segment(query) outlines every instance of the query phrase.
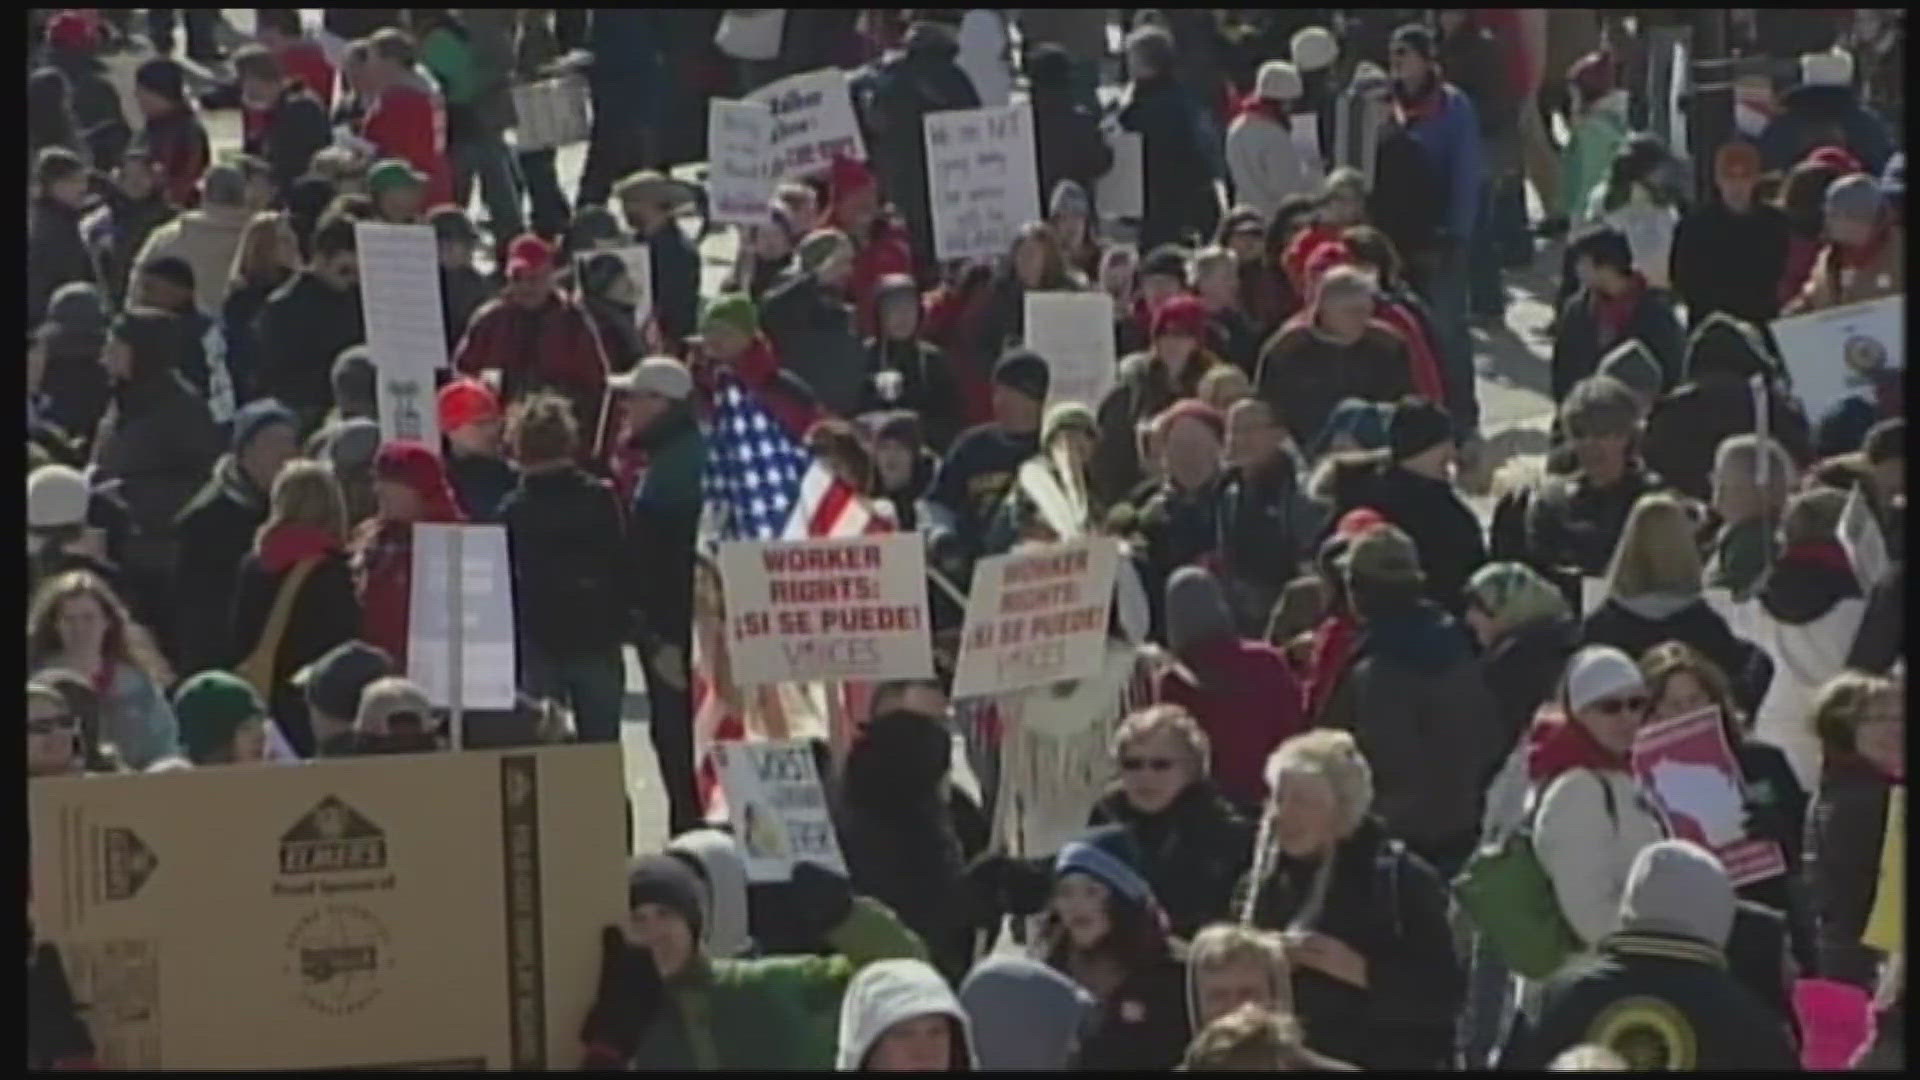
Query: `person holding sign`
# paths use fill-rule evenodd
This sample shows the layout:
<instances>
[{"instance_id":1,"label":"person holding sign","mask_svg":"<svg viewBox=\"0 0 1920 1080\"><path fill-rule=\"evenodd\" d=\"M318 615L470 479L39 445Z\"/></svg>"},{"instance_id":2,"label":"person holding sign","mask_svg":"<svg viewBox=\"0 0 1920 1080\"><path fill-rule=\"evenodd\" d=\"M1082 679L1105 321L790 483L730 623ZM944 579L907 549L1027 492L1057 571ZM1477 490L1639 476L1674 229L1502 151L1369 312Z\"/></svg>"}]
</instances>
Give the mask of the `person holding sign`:
<instances>
[{"instance_id":1,"label":"person holding sign","mask_svg":"<svg viewBox=\"0 0 1920 1080\"><path fill-rule=\"evenodd\" d=\"M412 441L392 441L380 447L375 463L377 514L360 526L349 546L357 594L362 613L360 639L385 651L402 671L407 670L409 610L411 599L413 525L418 522L458 523L464 520L447 480L440 458L425 445Z\"/></svg>"},{"instance_id":2,"label":"person holding sign","mask_svg":"<svg viewBox=\"0 0 1920 1080\"><path fill-rule=\"evenodd\" d=\"M612 191L636 242L646 246L650 269L651 302L661 337L669 349L674 349L695 330L699 296L699 255L680 227L676 213L691 197L686 187L653 170L644 170L623 178Z\"/></svg>"}]
</instances>

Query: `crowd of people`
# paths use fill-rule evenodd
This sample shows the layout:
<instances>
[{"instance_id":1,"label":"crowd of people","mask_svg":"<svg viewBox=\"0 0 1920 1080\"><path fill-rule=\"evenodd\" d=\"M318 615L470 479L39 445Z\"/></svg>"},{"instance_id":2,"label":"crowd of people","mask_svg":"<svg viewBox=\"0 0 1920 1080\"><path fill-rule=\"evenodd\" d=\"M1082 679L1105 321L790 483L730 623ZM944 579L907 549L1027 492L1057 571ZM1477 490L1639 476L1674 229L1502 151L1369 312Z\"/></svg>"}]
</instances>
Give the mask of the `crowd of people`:
<instances>
[{"instance_id":1,"label":"crowd of people","mask_svg":"<svg viewBox=\"0 0 1920 1080\"><path fill-rule=\"evenodd\" d=\"M1867 941L1891 805L1904 806L1904 398L1901 366L1781 355L1774 320L1904 294L1901 13L1750 9L1731 17L1732 46L1771 74L1707 154L1672 143L1660 50L1714 11L1629 9L784 9L771 52L737 44L771 9L328 9L320 27L268 8L229 56L209 10L30 10L27 276L28 773L41 778L447 751L447 718L407 676L416 524L500 524L510 549L518 705L463 713L461 748L619 741L630 647L641 661L671 843L630 862L628 922L606 929L583 1065L618 1069L1796 1069L1814 1040L1797 986L1838 983L1878 1022L1858 1061L1903 1064L1904 952ZM704 629L716 619L708 454L721 390L735 388L892 527L926 538L936 679L881 682L821 765L847 876L802 863L787 882L748 884L730 828L707 818L696 706L740 700ZM980 558L1092 535L1118 541L1123 595L1109 637L1152 671L1142 704L1097 722L1101 791L1058 849L1010 850L986 792L958 781L955 735L989 776L1012 739L948 696L969 577ZM702 287L705 192L683 167L706 159L706 103L818 68L843 68L867 152L782 181L718 291ZM1031 102L1042 209L997 260L937 260L922 119L1017 96ZM447 361L433 444L385 436L360 287L359 222L428 226L437 246ZM1746 836L1778 848L1781 872L1737 885L1716 853L1690 841L1632 765L1638 730L1714 707L1738 766ZM1544 379L1554 412L1545 460L1494 461L1476 400L1476 324L1504 314L1508 273L1538 265L1559 281ZM1099 401L1055 400L1050 359L1028 347L1027 297L1080 290L1112 297L1118 369ZM579 77L593 106L584 172L569 200L550 150L515 145L515 85ZM95 1049L55 947L29 935L31 1064L84 1066ZM1101 210L1119 131L1141 138L1140 215ZM1788 363L1856 367L1847 397L1809 416ZM1541 904L1477 887L1519 859ZM239 109L243 147L213 147L204 114ZM107 64L137 56L129 113ZM1886 557L1861 558L1859 505ZM644 282L616 250L646 244ZM172 56L178 14L193 70Z\"/></svg>"}]
</instances>

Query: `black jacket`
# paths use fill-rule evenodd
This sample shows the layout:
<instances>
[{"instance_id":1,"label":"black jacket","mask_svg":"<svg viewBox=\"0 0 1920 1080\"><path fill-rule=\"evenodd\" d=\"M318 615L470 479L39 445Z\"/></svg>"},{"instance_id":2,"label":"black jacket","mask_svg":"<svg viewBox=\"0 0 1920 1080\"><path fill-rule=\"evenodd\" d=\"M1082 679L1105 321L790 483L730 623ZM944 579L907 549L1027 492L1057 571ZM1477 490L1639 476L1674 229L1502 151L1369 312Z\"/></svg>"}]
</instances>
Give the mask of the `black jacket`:
<instances>
[{"instance_id":1,"label":"black jacket","mask_svg":"<svg viewBox=\"0 0 1920 1080\"><path fill-rule=\"evenodd\" d=\"M1093 806L1088 822L1090 828L1117 823L1126 829L1143 861L1136 868L1152 887L1155 898L1167 915L1170 932L1184 940L1215 921L1231 920L1231 897L1252 856L1253 827L1204 780L1193 782L1159 813L1148 814L1133 807L1119 790L1110 791Z\"/></svg>"},{"instance_id":2,"label":"black jacket","mask_svg":"<svg viewBox=\"0 0 1920 1080\"><path fill-rule=\"evenodd\" d=\"M704 438L690 406L684 403L662 417L635 441L649 454L650 466L646 479L638 485L631 505L629 554L635 592L634 600L647 632L686 651L691 633L695 541L701 510L700 469L704 454ZM664 467L673 462L686 467L676 471ZM675 476L676 483L664 483L667 475Z\"/></svg>"},{"instance_id":3,"label":"black jacket","mask_svg":"<svg viewBox=\"0 0 1920 1080\"><path fill-rule=\"evenodd\" d=\"M1369 818L1336 846L1324 900L1316 914L1301 921L1317 866L1279 854L1257 890L1252 925L1269 930L1297 929L1325 934L1346 944L1366 960L1368 988L1359 989L1308 967L1295 965L1292 975L1294 1005L1310 1050L1368 1069L1440 1069L1450 1060L1455 1019L1464 997L1465 977L1455 953L1447 916L1448 898L1445 886L1423 860L1387 835L1377 822Z\"/></svg>"},{"instance_id":4,"label":"black jacket","mask_svg":"<svg viewBox=\"0 0 1920 1080\"><path fill-rule=\"evenodd\" d=\"M176 210L157 186L146 199L130 199L115 185L108 185L104 194L104 218L89 218L85 238L96 269L97 278L112 305L118 307L125 305L133 263L153 231L176 216Z\"/></svg>"},{"instance_id":5,"label":"black jacket","mask_svg":"<svg viewBox=\"0 0 1920 1080\"><path fill-rule=\"evenodd\" d=\"M1618 338L1602 341L1590 291L1583 288L1568 299L1557 318L1550 364L1552 398L1562 402L1575 383L1596 373L1601 359L1622 340L1637 339L1655 357L1664 372L1662 388L1671 389L1685 378L1686 341L1670 303L1652 291L1645 291Z\"/></svg>"},{"instance_id":6,"label":"black jacket","mask_svg":"<svg viewBox=\"0 0 1920 1080\"><path fill-rule=\"evenodd\" d=\"M849 417L857 409L865 388L859 341L854 326L852 307L839 295L821 285L812 274L798 274L768 293L760 305L761 326L785 368L804 381L829 413Z\"/></svg>"},{"instance_id":7,"label":"black jacket","mask_svg":"<svg viewBox=\"0 0 1920 1080\"><path fill-rule=\"evenodd\" d=\"M670 219L655 231L640 238L648 247L654 317L664 338L671 346L694 334L697 322L700 291L700 256L675 220Z\"/></svg>"},{"instance_id":8,"label":"black jacket","mask_svg":"<svg viewBox=\"0 0 1920 1080\"><path fill-rule=\"evenodd\" d=\"M1762 327L1777 317L1780 305L1777 293L1787 260L1789 229L1785 213L1773 205L1756 202L1746 213L1735 213L1717 198L1689 208L1680 218L1673 238L1670 259L1670 278L1675 293L1687 308L1689 330L1716 310Z\"/></svg>"},{"instance_id":9,"label":"black jacket","mask_svg":"<svg viewBox=\"0 0 1920 1080\"><path fill-rule=\"evenodd\" d=\"M497 523L502 521L504 502L520 482L520 473L503 458L486 455L470 455L451 451L444 460L447 477L459 505L469 521L475 523Z\"/></svg>"},{"instance_id":10,"label":"black jacket","mask_svg":"<svg viewBox=\"0 0 1920 1080\"><path fill-rule=\"evenodd\" d=\"M1777 843L1782 849L1788 873L1748 884L1737 891L1740 898L1764 906L1781 915L1792 952L1802 971L1818 971L1818 962L1811 911L1801 872L1809 799L1792 770L1784 752L1772 745L1746 737L1733 744L1750 804L1749 823L1752 837Z\"/></svg>"},{"instance_id":11,"label":"black jacket","mask_svg":"<svg viewBox=\"0 0 1920 1080\"><path fill-rule=\"evenodd\" d=\"M890 202L900 211L910 233L916 261L930 264L935 254L931 226L923 122L928 113L979 107L980 101L968 75L954 62L959 50L950 31L923 22L910 28L903 53L883 63L875 74L870 106L863 116L872 134L869 143L873 164Z\"/></svg>"},{"instance_id":12,"label":"black jacket","mask_svg":"<svg viewBox=\"0 0 1920 1080\"><path fill-rule=\"evenodd\" d=\"M47 65L59 72L67 84L69 105L77 130L91 149L111 139L103 138L108 128L117 127L123 134L131 134L120 94L109 77L104 63L92 55L53 48L47 55ZM110 171L119 164L118 160L102 160L96 150L93 167Z\"/></svg>"},{"instance_id":13,"label":"black jacket","mask_svg":"<svg viewBox=\"0 0 1920 1080\"><path fill-rule=\"evenodd\" d=\"M955 440L943 461L930 498L954 514L956 534L976 553L1002 497L1014 484L1019 466L1037 452L1038 433L1014 434L995 423L974 426Z\"/></svg>"},{"instance_id":14,"label":"black jacket","mask_svg":"<svg viewBox=\"0 0 1920 1080\"><path fill-rule=\"evenodd\" d=\"M305 269L276 291L262 308L257 327L261 350L260 389L297 412L305 429L310 428L333 406L331 368L339 353L366 340L359 289L336 290Z\"/></svg>"},{"instance_id":15,"label":"black jacket","mask_svg":"<svg viewBox=\"0 0 1920 1080\"><path fill-rule=\"evenodd\" d=\"M1756 431L1752 391L1744 381L1714 375L1682 385L1655 403L1647 419L1640 450L1648 465L1685 495L1705 501L1711 497L1711 475L1718 446L1726 437ZM1809 423L1797 400L1777 389L1768 390L1770 433L1800 468L1812 462Z\"/></svg>"},{"instance_id":16,"label":"black jacket","mask_svg":"<svg viewBox=\"0 0 1920 1080\"><path fill-rule=\"evenodd\" d=\"M1580 476L1549 476L1533 491L1525 510L1526 561L1551 581L1562 582L1567 576L1603 576L1633 505L1642 495L1665 487L1664 480L1637 462L1631 462L1618 482L1600 489ZM1578 605L1578 584L1575 580L1572 601Z\"/></svg>"},{"instance_id":17,"label":"black jacket","mask_svg":"<svg viewBox=\"0 0 1920 1080\"><path fill-rule=\"evenodd\" d=\"M269 281L247 282L235 279L220 310L220 323L227 347L225 359L239 405L259 397L261 355L257 334L258 317L266 301L292 274L283 271Z\"/></svg>"},{"instance_id":18,"label":"black jacket","mask_svg":"<svg viewBox=\"0 0 1920 1080\"><path fill-rule=\"evenodd\" d=\"M1541 704L1555 699L1567 662L1580 645L1580 626L1570 618L1546 618L1522 624L1491 644L1481 656L1485 683L1494 696L1502 759L1531 727L1534 717Z\"/></svg>"},{"instance_id":19,"label":"black jacket","mask_svg":"<svg viewBox=\"0 0 1920 1080\"><path fill-rule=\"evenodd\" d=\"M1893 553L1896 560L1885 575L1868 592L1866 609L1847 658L1847 668L1874 673L1886 673L1903 654L1905 617L1904 562L1897 559L1901 552L1896 548Z\"/></svg>"},{"instance_id":20,"label":"black jacket","mask_svg":"<svg viewBox=\"0 0 1920 1080\"><path fill-rule=\"evenodd\" d=\"M296 180L305 175L314 155L331 144L333 136L325 108L314 94L300 80L290 79L267 111L265 119L254 138L247 140L245 151L266 160L275 190L284 196Z\"/></svg>"},{"instance_id":21,"label":"black jacket","mask_svg":"<svg viewBox=\"0 0 1920 1080\"><path fill-rule=\"evenodd\" d=\"M1891 784L1879 771L1858 756L1827 749L1820 784L1807 825L1804 870L1818 932L1819 976L1874 991L1879 955L1860 942L1876 895Z\"/></svg>"},{"instance_id":22,"label":"black jacket","mask_svg":"<svg viewBox=\"0 0 1920 1080\"><path fill-rule=\"evenodd\" d=\"M292 675L340 644L358 637L362 615L345 553L336 550L324 556L307 577L293 601L290 616L273 664L273 690L267 705L291 747L303 757L314 757L317 747L304 692L288 683ZM290 568L271 573L256 552L250 553L239 563L229 623L228 663L237 663L252 653L265 629L274 602Z\"/></svg>"},{"instance_id":23,"label":"black jacket","mask_svg":"<svg viewBox=\"0 0 1920 1080\"><path fill-rule=\"evenodd\" d=\"M224 441L203 400L176 372L164 369L150 374L141 384L117 388L92 451L99 481L118 481L117 493L128 510L132 528L124 567L135 574L167 576L174 568L177 516L207 482Z\"/></svg>"},{"instance_id":24,"label":"black jacket","mask_svg":"<svg viewBox=\"0 0 1920 1080\"><path fill-rule=\"evenodd\" d=\"M569 465L562 469L526 474L501 505L514 570L516 622L522 638L554 660L567 660L616 649L624 638L631 594L624 524L612 487Z\"/></svg>"},{"instance_id":25,"label":"black jacket","mask_svg":"<svg viewBox=\"0 0 1920 1080\"><path fill-rule=\"evenodd\" d=\"M1171 75L1136 81L1130 87L1130 99L1118 114L1121 127L1142 136L1144 216L1138 241L1142 252L1168 242L1189 242L1192 236L1211 237L1217 229L1219 216L1218 198L1213 188L1212 158L1201 144L1193 98Z\"/></svg>"},{"instance_id":26,"label":"black jacket","mask_svg":"<svg viewBox=\"0 0 1920 1080\"><path fill-rule=\"evenodd\" d=\"M183 675L226 666L240 658L228 655L229 625L237 582L234 569L254 546L255 534L268 517L268 494L258 489L229 454L218 463L211 478L181 512L175 525L179 543L174 571L174 594L179 602L175 624L175 658Z\"/></svg>"},{"instance_id":27,"label":"black jacket","mask_svg":"<svg viewBox=\"0 0 1920 1080\"><path fill-rule=\"evenodd\" d=\"M1299 445L1313 445L1335 407L1348 397L1377 402L1393 402L1414 391L1408 348L1397 333L1376 320L1353 344L1343 345L1324 337L1317 329L1303 323L1284 326L1263 345L1254 381L1255 393L1263 399Z\"/></svg>"},{"instance_id":28,"label":"black jacket","mask_svg":"<svg viewBox=\"0 0 1920 1080\"><path fill-rule=\"evenodd\" d=\"M1267 617L1287 584L1297 576L1300 564L1313 538L1303 533L1293 509L1300 496L1296 461L1285 450L1269 467L1252 474L1234 465L1223 474L1217 493L1219 550L1223 581L1245 637L1264 638Z\"/></svg>"},{"instance_id":29,"label":"black jacket","mask_svg":"<svg viewBox=\"0 0 1920 1080\"><path fill-rule=\"evenodd\" d=\"M81 236L80 223L83 212L47 196L34 199L29 219L26 256L27 286L26 302L28 327L38 325L45 316L48 304L55 290L71 281L94 282L95 267Z\"/></svg>"},{"instance_id":30,"label":"black jacket","mask_svg":"<svg viewBox=\"0 0 1920 1080\"><path fill-rule=\"evenodd\" d=\"M1263 338L1261 333L1247 314L1236 307L1229 307L1209 314L1206 326L1206 346L1217 355L1236 366L1251 379L1255 373Z\"/></svg>"},{"instance_id":31,"label":"black jacket","mask_svg":"<svg viewBox=\"0 0 1920 1080\"><path fill-rule=\"evenodd\" d=\"M1636 658L1658 645L1675 639L1694 648L1718 666L1727 676L1740 709L1749 714L1754 713L1772 681L1773 663L1766 653L1749 642L1734 635L1720 615L1699 598L1676 611L1656 618L1630 608L1611 596L1602 605L1586 617L1583 624L1583 640L1590 645L1611 645Z\"/></svg>"},{"instance_id":32,"label":"black jacket","mask_svg":"<svg viewBox=\"0 0 1920 1080\"><path fill-rule=\"evenodd\" d=\"M442 268L440 272L444 328L449 356L465 334L475 312L498 293L498 286L470 265L452 269ZM609 355L610 366L613 358Z\"/></svg>"},{"instance_id":33,"label":"black jacket","mask_svg":"<svg viewBox=\"0 0 1920 1080\"><path fill-rule=\"evenodd\" d=\"M1168 940L1166 952L1128 971L1117 989L1101 1006L1090 1033L1084 1037L1076 1064L1076 1070L1106 1072L1168 1071L1178 1064L1191 1038L1186 950L1178 940Z\"/></svg>"},{"instance_id":34,"label":"black jacket","mask_svg":"<svg viewBox=\"0 0 1920 1080\"><path fill-rule=\"evenodd\" d=\"M1465 607L1463 590L1468 580L1488 559L1485 537L1478 519L1461 500L1458 491L1448 483L1416 474L1389 461L1386 455L1375 453L1337 460L1333 466L1333 507L1328 517L1328 530L1349 510L1371 506L1389 522L1406 532L1415 543L1429 598L1450 612L1461 615Z\"/></svg>"},{"instance_id":35,"label":"black jacket","mask_svg":"<svg viewBox=\"0 0 1920 1080\"><path fill-rule=\"evenodd\" d=\"M1064 179L1079 183L1091 201L1098 180L1113 167L1113 155L1099 129L1099 117L1088 109L1069 88L1034 87L1031 92L1040 197L1043 211L1057 184Z\"/></svg>"},{"instance_id":36,"label":"black jacket","mask_svg":"<svg viewBox=\"0 0 1920 1080\"><path fill-rule=\"evenodd\" d=\"M865 345L867 377L857 411L861 413L894 409L910 409L919 416L925 445L937 452L944 451L958 432L962 416L962 399L943 352L936 346L922 339L886 340L877 337L868 339ZM880 394L878 378L885 371L897 371L902 379L898 398L889 401Z\"/></svg>"}]
</instances>

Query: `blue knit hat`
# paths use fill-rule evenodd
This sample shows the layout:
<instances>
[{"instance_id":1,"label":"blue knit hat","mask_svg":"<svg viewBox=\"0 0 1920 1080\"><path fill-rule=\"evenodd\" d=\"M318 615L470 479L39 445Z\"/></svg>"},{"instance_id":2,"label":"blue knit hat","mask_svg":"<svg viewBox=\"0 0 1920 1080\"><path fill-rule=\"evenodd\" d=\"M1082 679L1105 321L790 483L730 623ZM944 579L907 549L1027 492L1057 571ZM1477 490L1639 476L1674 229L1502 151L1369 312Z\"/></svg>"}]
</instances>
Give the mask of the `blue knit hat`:
<instances>
[{"instance_id":1,"label":"blue knit hat","mask_svg":"<svg viewBox=\"0 0 1920 1080\"><path fill-rule=\"evenodd\" d=\"M1329 416L1322 430L1313 440L1309 453L1314 458L1319 458L1339 435L1346 435L1352 438L1361 450L1376 450L1388 444L1388 423L1392 406L1349 397L1340 402Z\"/></svg>"},{"instance_id":2,"label":"blue knit hat","mask_svg":"<svg viewBox=\"0 0 1920 1080\"><path fill-rule=\"evenodd\" d=\"M1148 907L1154 906L1155 899L1151 886L1133 866L1139 857L1130 836L1120 826L1108 826L1092 830L1064 846L1057 855L1053 871L1055 879L1069 872L1086 873L1133 903Z\"/></svg>"},{"instance_id":3,"label":"blue knit hat","mask_svg":"<svg viewBox=\"0 0 1920 1080\"><path fill-rule=\"evenodd\" d=\"M277 423L286 425L298 433L299 423L295 415L275 399L267 398L251 402L235 413L232 422L232 440L231 449L236 453L242 453L252 441L269 426Z\"/></svg>"}]
</instances>

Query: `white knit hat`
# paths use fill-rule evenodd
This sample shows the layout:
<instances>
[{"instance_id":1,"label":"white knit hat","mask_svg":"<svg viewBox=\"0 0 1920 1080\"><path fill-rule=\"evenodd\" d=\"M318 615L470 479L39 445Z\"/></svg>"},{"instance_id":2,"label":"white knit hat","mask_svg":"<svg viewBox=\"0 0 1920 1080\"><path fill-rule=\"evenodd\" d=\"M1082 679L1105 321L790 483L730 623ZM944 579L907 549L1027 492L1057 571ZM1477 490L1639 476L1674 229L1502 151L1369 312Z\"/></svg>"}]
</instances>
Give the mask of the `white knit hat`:
<instances>
[{"instance_id":1,"label":"white knit hat","mask_svg":"<svg viewBox=\"0 0 1920 1080\"><path fill-rule=\"evenodd\" d=\"M1836 48L1825 52L1804 54L1800 59L1802 85L1817 86L1851 86L1854 74L1854 61L1850 54L1844 50Z\"/></svg>"},{"instance_id":2,"label":"white knit hat","mask_svg":"<svg viewBox=\"0 0 1920 1080\"><path fill-rule=\"evenodd\" d=\"M1569 664L1567 676L1567 705L1575 713L1597 702L1625 693L1644 693L1646 688L1644 679L1638 667L1628 655L1618 649L1606 646L1588 646L1577 653Z\"/></svg>"},{"instance_id":3,"label":"white knit hat","mask_svg":"<svg viewBox=\"0 0 1920 1080\"><path fill-rule=\"evenodd\" d=\"M1301 97L1303 92L1302 82L1298 71L1294 64L1281 60L1273 60L1262 64L1258 70L1256 82L1256 94L1259 98L1275 101L1292 101Z\"/></svg>"},{"instance_id":4,"label":"white knit hat","mask_svg":"<svg viewBox=\"0 0 1920 1080\"><path fill-rule=\"evenodd\" d=\"M1295 33L1290 42L1290 52L1293 63L1302 74L1331 67L1339 55L1339 46L1333 35L1324 27L1307 27Z\"/></svg>"},{"instance_id":5,"label":"white knit hat","mask_svg":"<svg viewBox=\"0 0 1920 1080\"><path fill-rule=\"evenodd\" d=\"M616 392L649 392L674 401L684 400L691 394L693 387L691 375L681 362L671 357L658 356L647 358L630 371L609 380Z\"/></svg>"},{"instance_id":6,"label":"white knit hat","mask_svg":"<svg viewBox=\"0 0 1920 1080\"><path fill-rule=\"evenodd\" d=\"M85 524L91 494L86 479L80 472L64 465L48 464L36 469L27 479L28 524L30 528L52 528Z\"/></svg>"}]
</instances>

